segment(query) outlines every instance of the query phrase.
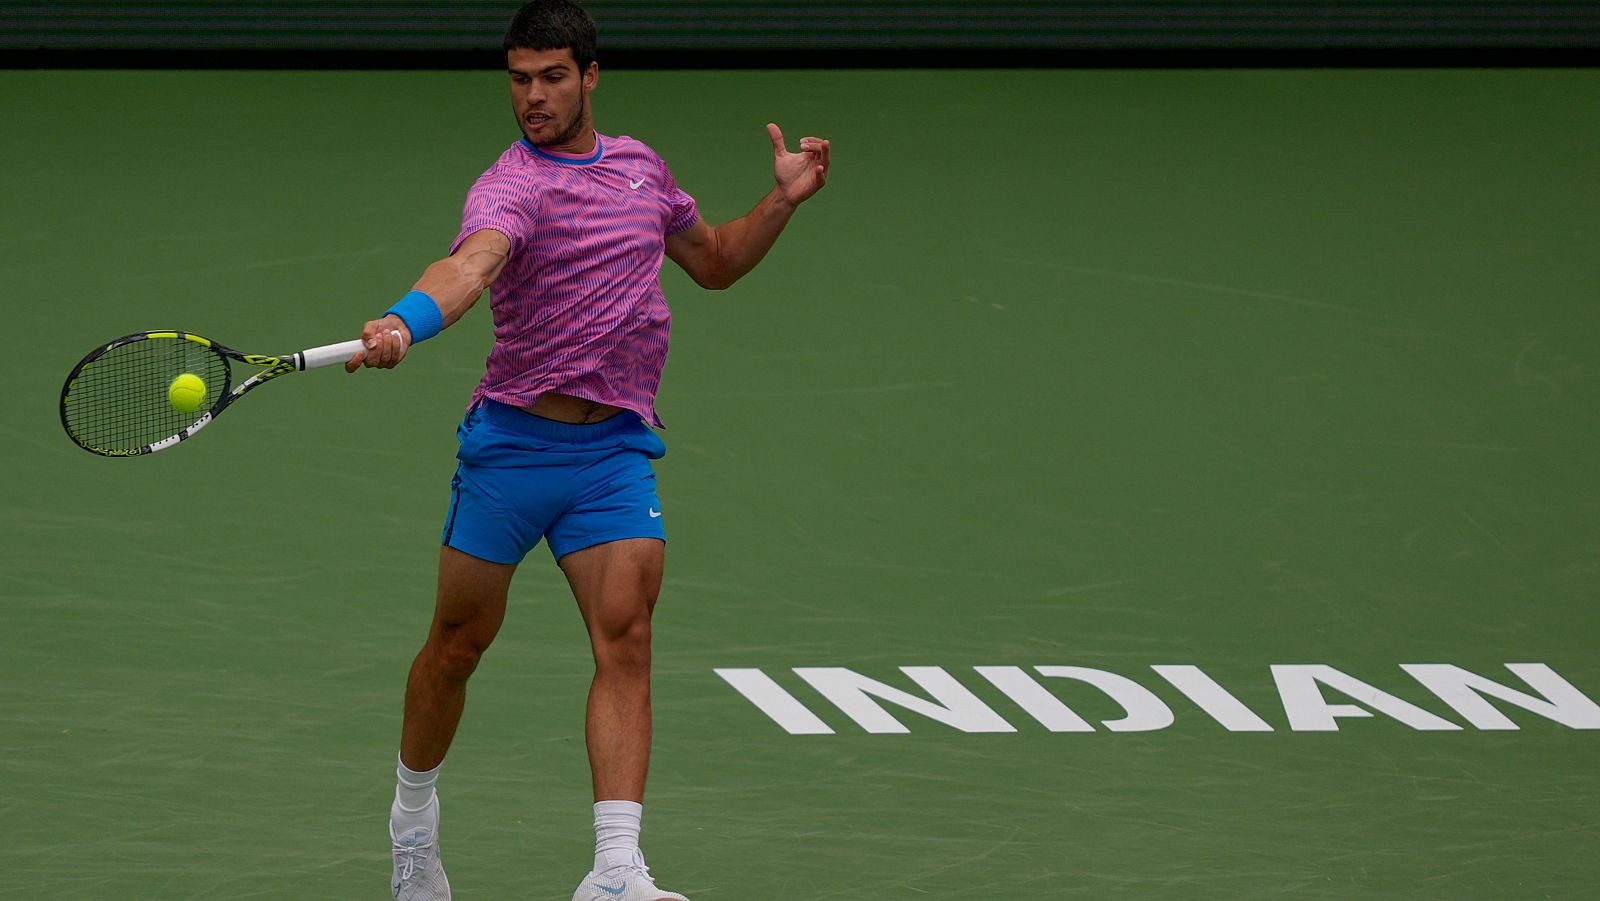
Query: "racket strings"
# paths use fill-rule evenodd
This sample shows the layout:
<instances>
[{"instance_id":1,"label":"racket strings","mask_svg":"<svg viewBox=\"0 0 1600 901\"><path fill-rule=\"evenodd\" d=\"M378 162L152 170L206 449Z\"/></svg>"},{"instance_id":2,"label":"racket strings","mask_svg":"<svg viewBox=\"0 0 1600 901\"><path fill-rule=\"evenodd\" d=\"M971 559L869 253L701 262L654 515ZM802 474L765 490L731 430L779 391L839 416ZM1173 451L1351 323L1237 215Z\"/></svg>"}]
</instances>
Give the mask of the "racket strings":
<instances>
[{"instance_id":1,"label":"racket strings","mask_svg":"<svg viewBox=\"0 0 1600 901\"><path fill-rule=\"evenodd\" d=\"M181 433L211 409L230 382L227 359L201 344L184 339L152 338L117 346L85 365L63 401L63 412L68 429L81 443L102 451L130 452ZM196 411L184 412L173 407L168 392L173 380L183 373L193 373L206 383L206 396Z\"/></svg>"}]
</instances>

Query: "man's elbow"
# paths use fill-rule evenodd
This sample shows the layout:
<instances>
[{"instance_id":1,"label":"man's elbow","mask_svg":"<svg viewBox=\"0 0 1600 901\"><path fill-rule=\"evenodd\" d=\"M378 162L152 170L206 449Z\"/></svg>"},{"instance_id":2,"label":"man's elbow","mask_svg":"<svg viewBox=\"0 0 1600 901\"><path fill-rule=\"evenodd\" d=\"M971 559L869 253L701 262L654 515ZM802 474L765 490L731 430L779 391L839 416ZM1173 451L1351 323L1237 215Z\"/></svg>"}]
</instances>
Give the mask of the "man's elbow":
<instances>
[{"instance_id":1,"label":"man's elbow","mask_svg":"<svg viewBox=\"0 0 1600 901\"><path fill-rule=\"evenodd\" d=\"M738 280L738 275L731 272L721 267L707 266L698 271L690 273L693 280L701 287L705 289L718 291L727 289Z\"/></svg>"}]
</instances>

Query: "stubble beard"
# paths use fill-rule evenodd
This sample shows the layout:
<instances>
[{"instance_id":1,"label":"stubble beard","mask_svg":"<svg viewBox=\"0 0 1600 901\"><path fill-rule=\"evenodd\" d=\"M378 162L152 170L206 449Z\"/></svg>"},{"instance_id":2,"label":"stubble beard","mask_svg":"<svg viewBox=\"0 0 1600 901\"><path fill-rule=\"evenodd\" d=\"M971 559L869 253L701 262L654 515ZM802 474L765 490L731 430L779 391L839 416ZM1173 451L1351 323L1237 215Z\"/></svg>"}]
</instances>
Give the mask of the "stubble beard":
<instances>
[{"instance_id":1,"label":"stubble beard","mask_svg":"<svg viewBox=\"0 0 1600 901\"><path fill-rule=\"evenodd\" d=\"M536 147L548 147L562 145L574 139L582 133L588 120L587 91L583 90L580 97L580 103L571 122L556 135L540 140L536 140L531 137L527 139Z\"/></svg>"}]
</instances>

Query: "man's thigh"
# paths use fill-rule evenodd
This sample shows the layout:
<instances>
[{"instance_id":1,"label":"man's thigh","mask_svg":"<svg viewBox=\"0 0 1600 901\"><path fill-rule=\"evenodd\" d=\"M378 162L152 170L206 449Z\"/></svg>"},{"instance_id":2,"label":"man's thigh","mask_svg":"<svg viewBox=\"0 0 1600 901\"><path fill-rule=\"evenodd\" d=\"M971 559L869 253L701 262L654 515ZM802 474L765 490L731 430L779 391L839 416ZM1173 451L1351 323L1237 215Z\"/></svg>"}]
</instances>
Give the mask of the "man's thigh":
<instances>
[{"instance_id":1,"label":"man's thigh","mask_svg":"<svg viewBox=\"0 0 1600 901\"><path fill-rule=\"evenodd\" d=\"M652 538L631 538L595 545L563 556L559 562L592 636L598 638L613 638L633 627L642 618L647 623L659 594L664 568L664 541Z\"/></svg>"},{"instance_id":2,"label":"man's thigh","mask_svg":"<svg viewBox=\"0 0 1600 901\"><path fill-rule=\"evenodd\" d=\"M516 564L504 564L482 559L448 546L441 546L437 601L433 627L435 631L469 630L485 647L493 639L504 619L510 583L516 569Z\"/></svg>"}]
</instances>

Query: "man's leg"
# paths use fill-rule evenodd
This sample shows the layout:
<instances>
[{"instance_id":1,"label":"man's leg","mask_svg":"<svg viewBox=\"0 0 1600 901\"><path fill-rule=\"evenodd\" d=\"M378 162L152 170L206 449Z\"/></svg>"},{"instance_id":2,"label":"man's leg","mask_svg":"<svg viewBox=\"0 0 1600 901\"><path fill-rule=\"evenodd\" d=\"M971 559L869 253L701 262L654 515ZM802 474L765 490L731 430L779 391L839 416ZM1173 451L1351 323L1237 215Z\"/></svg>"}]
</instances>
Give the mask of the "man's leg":
<instances>
[{"instance_id":1,"label":"man's leg","mask_svg":"<svg viewBox=\"0 0 1600 901\"><path fill-rule=\"evenodd\" d=\"M464 706L466 683L503 624L509 587L516 565L492 563L443 545L441 549L436 609L428 638L413 663L408 680L401 743L401 760L408 768L418 771L432 770L441 763L457 729Z\"/></svg>"},{"instance_id":2,"label":"man's leg","mask_svg":"<svg viewBox=\"0 0 1600 901\"><path fill-rule=\"evenodd\" d=\"M428 638L412 666L407 687L396 798L390 814L390 834L394 855L392 890L397 901L449 901L451 894L438 849L439 805L433 788L440 766L454 736L464 706L466 683L503 623L509 584L516 566L488 562L446 546L441 551L436 609Z\"/></svg>"},{"instance_id":3,"label":"man's leg","mask_svg":"<svg viewBox=\"0 0 1600 901\"><path fill-rule=\"evenodd\" d=\"M651 617L661 585L664 561L664 543L656 539L644 538L608 542L568 554L559 561L573 591L589 633L596 668L588 699L586 736L596 801L619 800L642 802L648 769L652 729L650 697Z\"/></svg>"},{"instance_id":4,"label":"man's leg","mask_svg":"<svg viewBox=\"0 0 1600 901\"><path fill-rule=\"evenodd\" d=\"M648 874L638 843L652 732L650 694L651 618L662 579L665 542L652 537L613 541L568 554L559 559L588 628L595 662L595 673L588 700L586 734L595 797L596 852L594 868L574 893L574 901L687 901L684 895L659 889Z\"/></svg>"}]
</instances>

